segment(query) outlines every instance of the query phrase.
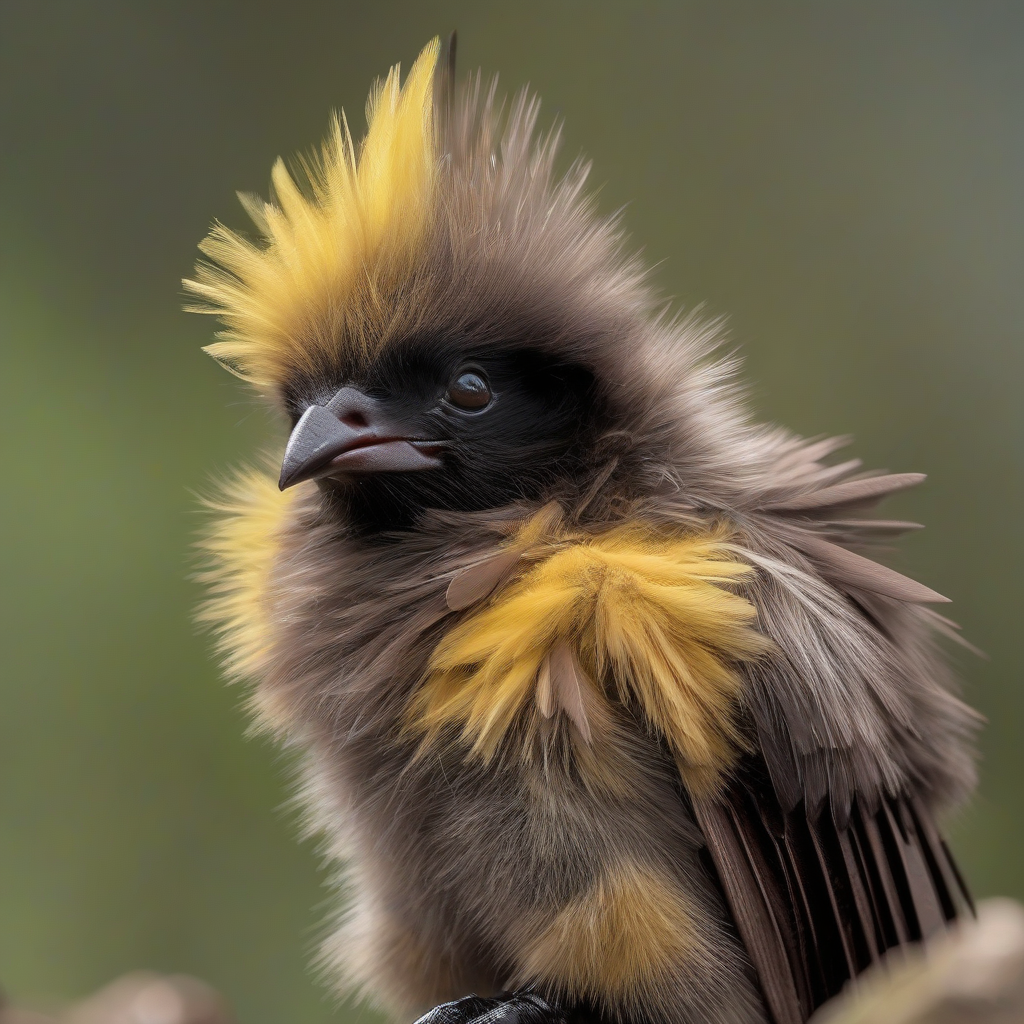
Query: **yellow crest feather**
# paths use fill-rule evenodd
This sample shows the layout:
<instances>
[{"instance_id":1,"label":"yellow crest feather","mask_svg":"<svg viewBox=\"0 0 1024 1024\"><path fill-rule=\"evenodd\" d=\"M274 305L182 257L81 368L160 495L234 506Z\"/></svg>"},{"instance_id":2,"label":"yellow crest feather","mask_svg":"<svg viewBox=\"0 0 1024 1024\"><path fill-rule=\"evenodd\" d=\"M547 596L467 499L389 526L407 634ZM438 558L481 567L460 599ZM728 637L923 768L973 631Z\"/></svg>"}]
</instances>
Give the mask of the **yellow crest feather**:
<instances>
[{"instance_id":1,"label":"yellow crest feather","mask_svg":"<svg viewBox=\"0 0 1024 1024\"><path fill-rule=\"evenodd\" d=\"M439 47L437 38L421 51L402 88L398 64L372 92L367 107L368 131L357 154L344 115L334 118L319 157L303 163L312 191L305 196L279 158L271 173L277 204L242 196L242 201L264 238L258 245L218 223L199 247L210 262L198 264L195 279L183 281L185 288L202 301L191 310L219 315L226 328L206 350L234 373L262 387L278 384L295 368L314 368L325 354L348 345L364 351L373 346L375 321L382 317L382 297L399 284L415 260L429 222L436 171L432 85Z\"/></svg>"},{"instance_id":2,"label":"yellow crest feather","mask_svg":"<svg viewBox=\"0 0 1024 1024\"><path fill-rule=\"evenodd\" d=\"M737 721L742 685L734 665L762 656L770 644L754 627L755 609L744 597L727 589L750 577L752 569L734 558L726 529L717 527L702 535L668 538L628 525L596 537L561 532L533 553L534 565L501 590L486 605L459 623L438 645L430 659L427 677L410 704L409 723L429 743L446 727L456 725L475 753L489 759L519 715L535 705L538 679L550 654L560 644L568 644L591 680L610 680L624 704L638 703L651 726L666 737L689 784L700 791L715 785L742 746Z\"/></svg>"}]
</instances>

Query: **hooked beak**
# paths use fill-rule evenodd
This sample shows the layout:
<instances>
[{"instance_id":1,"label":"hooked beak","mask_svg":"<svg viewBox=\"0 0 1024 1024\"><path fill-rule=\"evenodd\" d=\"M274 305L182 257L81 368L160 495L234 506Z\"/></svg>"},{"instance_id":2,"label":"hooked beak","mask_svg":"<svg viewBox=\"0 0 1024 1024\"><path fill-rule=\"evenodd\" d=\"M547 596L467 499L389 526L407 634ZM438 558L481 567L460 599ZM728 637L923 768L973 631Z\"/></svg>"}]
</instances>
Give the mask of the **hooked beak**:
<instances>
[{"instance_id":1,"label":"hooked beak","mask_svg":"<svg viewBox=\"0 0 1024 1024\"><path fill-rule=\"evenodd\" d=\"M305 480L350 474L421 471L438 467L441 463L436 453L441 442L410 438L387 419L380 403L356 388L345 386L324 406L312 405L304 412L289 437L282 464L279 487L283 490Z\"/></svg>"}]
</instances>

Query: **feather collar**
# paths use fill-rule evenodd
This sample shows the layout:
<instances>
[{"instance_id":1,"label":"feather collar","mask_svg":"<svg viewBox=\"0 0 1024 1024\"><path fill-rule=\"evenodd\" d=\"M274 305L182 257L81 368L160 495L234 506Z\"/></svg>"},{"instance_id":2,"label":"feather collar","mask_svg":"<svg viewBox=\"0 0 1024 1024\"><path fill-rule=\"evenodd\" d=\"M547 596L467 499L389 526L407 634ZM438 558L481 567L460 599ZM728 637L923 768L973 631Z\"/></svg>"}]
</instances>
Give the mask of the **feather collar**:
<instances>
[{"instance_id":1,"label":"feather collar","mask_svg":"<svg viewBox=\"0 0 1024 1024\"><path fill-rule=\"evenodd\" d=\"M738 559L728 526L716 522L700 533L667 534L642 521L631 521L595 535L564 525L559 507L552 503L521 525L498 549L454 576L447 593L449 608L466 613L441 640L430 657L424 682L413 695L406 721L426 749L455 727L474 755L490 759L516 724L525 721L535 734L546 735L555 719L570 727L576 745L599 747L613 720L612 701L640 711L649 728L665 738L691 791L713 792L744 745L738 720L744 694L738 665L761 657L772 645L755 627L756 608L736 590L754 571Z\"/></svg>"}]
</instances>

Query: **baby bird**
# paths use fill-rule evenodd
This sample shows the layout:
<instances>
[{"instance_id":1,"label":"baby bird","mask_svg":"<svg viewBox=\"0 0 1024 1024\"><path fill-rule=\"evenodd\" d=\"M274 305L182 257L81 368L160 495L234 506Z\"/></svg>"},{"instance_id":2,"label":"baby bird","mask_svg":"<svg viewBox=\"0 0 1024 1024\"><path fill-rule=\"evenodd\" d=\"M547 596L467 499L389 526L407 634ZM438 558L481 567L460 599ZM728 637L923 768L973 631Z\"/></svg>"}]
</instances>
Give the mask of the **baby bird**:
<instances>
[{"instance_id":1,"label":"baby bird","mask_svg":"<svg viewBox=\"0 0 1024 1024\"><path fill-rule=\"evenodd\" d=\"M582 161L556 176L557 132L537 133L538 101L525 93L506 106L478 75L454 88L453 46L427 45L401 84L397 66L369 97L366 137L356 146L344 117L334 119L322 149L292 173L277 161L271 203L243 195L257 241L216 224L200 248L206 257L185 287L224 327L208 351L287 416L291 429L278 466L242 472L225 486L208 537L210 599L202 615L216 627L228 675L247 680L258 725L303 752L303 797L344 882L344 908L323 953L343 986L356 986L402 1021L431 1010L437 1022L601 1020L623 1024L798 1024L889 949L941 931L971 905L934 818L972 789L974 713L958 700L935 638L953 625L930 608L943 597L861 553L913 525L864 516L864 510L923 477L861 472L859 461L831 462L841 439L806 440L748 417L714 323L666 315L614 219L596 214Z\"/></svg>"}]
</instances>

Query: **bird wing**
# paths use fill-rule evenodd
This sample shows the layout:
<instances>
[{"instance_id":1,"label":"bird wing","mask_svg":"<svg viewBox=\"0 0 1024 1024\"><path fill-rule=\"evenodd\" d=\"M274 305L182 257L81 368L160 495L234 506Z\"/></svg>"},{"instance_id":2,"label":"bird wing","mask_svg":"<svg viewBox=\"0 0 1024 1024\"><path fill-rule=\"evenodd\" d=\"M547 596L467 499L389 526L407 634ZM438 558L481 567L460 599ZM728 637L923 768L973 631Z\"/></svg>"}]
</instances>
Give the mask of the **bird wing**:
<instances>
[{"instance_id":1,"label":"bird wing","mask_svg":"<svg viewBox=\"0 0 1024 1024\"><path fill-rule=\"evenodd\" d=\"M786 814L776 797L763 765L751 760L738 771L727 789L716 799L694 800L694 810L738 931L755 968L774 1024L801 1024L848 981L876 961L890 948L924 939L973 908L961 876L927 809L915 798L882 798L874 808L856 800L847 825L838 827L827 807L814 819L806 813L803 802Z\"/></svg>"}]
</instances>

